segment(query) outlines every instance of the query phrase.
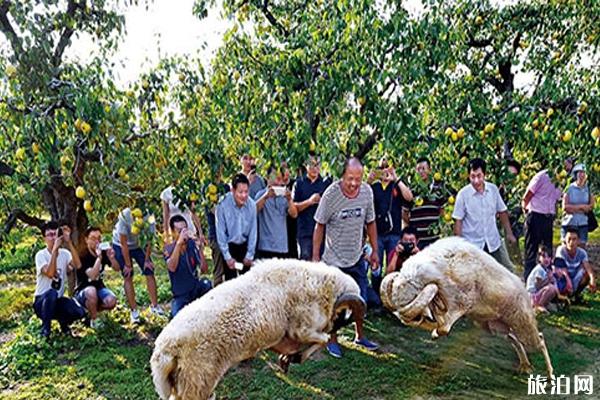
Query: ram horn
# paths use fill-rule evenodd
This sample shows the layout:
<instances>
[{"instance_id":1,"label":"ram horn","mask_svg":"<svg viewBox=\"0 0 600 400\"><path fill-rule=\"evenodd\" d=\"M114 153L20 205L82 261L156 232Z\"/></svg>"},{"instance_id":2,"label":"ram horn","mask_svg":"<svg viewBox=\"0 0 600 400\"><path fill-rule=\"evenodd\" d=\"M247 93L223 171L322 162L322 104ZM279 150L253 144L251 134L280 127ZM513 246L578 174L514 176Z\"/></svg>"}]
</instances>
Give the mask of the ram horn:
<instances>
[{"instance_id":1,"label":"ram horn","mask_svg":"<svg viewBox=\"0 0 600 400\"><path fill-rule=\"evenodd\" d=\"M425 286L413 301L399 309L399 313L402 315L405 320L412 320L417 316L422 314L424 310L434 298L438 292L438 286L432 283Z\"/></svg>"},{"instance_id":2,"label":"ram horn","mask_svg":"<svg viewBox=\"0 0 600 400\"><path fill-rule=\"evenodd\" d=\"M352 315L352 319L357 320L363 320L366 310L366 304L360 296L351 294L344 294L337 299L334 305L334 310L332 318L333 324L332 333L351 322L351 319L346 316L345 310L350 309Z\"/></svg>"}]
</instances>

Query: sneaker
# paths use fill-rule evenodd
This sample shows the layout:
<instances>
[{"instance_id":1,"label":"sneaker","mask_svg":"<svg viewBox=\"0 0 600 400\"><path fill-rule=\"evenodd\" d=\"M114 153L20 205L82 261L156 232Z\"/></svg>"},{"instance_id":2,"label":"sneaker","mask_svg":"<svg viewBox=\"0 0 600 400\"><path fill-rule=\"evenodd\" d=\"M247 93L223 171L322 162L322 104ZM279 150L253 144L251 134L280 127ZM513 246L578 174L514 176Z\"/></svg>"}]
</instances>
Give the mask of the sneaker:
<instances>
[{"instance_id":1,"label":"sneaker","mask_svg":"<svg viewBox=\"0 0 600 400\"><path fill-rule=\"evenodd\" d=\"M336 358L342 358L342 352L341 348L338 343L328 343L326 347L330 355Z\"/></svg>"},{"instance_id":2,"label":"sneaker","mask_svg":"<svg viewBox=\"0 0 600 400\"><path fill-rule=\"evenodd\" d=\"M92 329L96 330L102 328L103 325L101 321L97 318L95 319L91 319L90 322L89 327Z\"/></svg>"},{"instance_id":3,"label":"sneaker","mask_svg":"<svg viewBox=\"0 0 600 400\"><path fill-rule=\"evenodd\" d=\"M379 345L375 343L370 341L364 337L361 339L356 339L353 343L364 348L371 351L377 350L379 347Z\"/></svg>"},{"instance_id":4,"label":"sneaker","mask_svg":"<svg viewBox=\"0 0 600 400\"><path fill-rule=\"evenodd\" d=\"M164 316L165 314L161 306L157 304L156 306L151 306L150 308L150 312L156 315L160 316Z\"/></svg>"},{"instance_id":5,"label":"sneaker","mask_svg":"<svg viewBox=\"0 0 600 400\"><path fill-rule=\"evenodd\" d=\"M136 324L140 322L140 314L138 310L136 309L130 311L130 321L132 324Z\"/></svg>"}]
</instances>

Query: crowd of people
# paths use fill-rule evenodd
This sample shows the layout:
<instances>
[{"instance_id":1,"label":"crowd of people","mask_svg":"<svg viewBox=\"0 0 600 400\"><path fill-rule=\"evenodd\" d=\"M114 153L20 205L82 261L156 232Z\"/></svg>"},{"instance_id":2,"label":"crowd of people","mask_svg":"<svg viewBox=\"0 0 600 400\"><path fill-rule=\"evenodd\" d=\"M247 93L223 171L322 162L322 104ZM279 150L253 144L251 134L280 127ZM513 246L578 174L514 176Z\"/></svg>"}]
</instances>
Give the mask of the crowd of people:
<instances>
[{"instance_id":1,"label":"crowd of people","mask_svg":"<svg viewBox=\"0 0 600 400\"><path fill-rule=\"evenodd\" d=\"M510 271L517 273L506 246L518 246L514 217L503 199L504 188L486 180L487 164L477 157L467 164L469 182L455 194L443 189L442 179L433 179L430 160L420 158L414 169L419 180L419 194L397 175L396 170L385 157L367 175L360 160L352 157L345 162L340 179L322 176L319 156L311 152L296 178L292 179L287 163L271 164L264 177L257 175L256 160L246 154L240 158L240 172L233 176L229 185L218 181L210 185L210 196L220 196L219 201L203 210L207 236L195 205L186 207L178 200L173 185L162 192L164 255L172 290L171 317L215 286L246 273L257 259L286 258L321 261L350 275L358 284L362 296L372 311L382 306L378 293L382 276L401 269L404 261L439 238L438 226L445 206L453 203L454 234L462 237L489 254ZM84 232L85 249L78 251L72 241L70 227L49 221L41 230L47 247L36 254L37 280L34 307L36 315L42 320L42 335L49 337L52 319L58 321L63 332L68 332L71 322L85 318L92 329L100 326L97 313L115 308L118 299L103 283L104 268L109 267L122 274L131 323L138 323L140 318L133 284L134 260L145 279L150 300L149 312L159 315L165 314L158 302L151 245L140 241L139 227L146 223L150 236L156 232L154 216L143 216L139 209L126 208L120 212L112 234L112 243L101 243L102 231L92 226ZM586 250L588 231L594 228L594 197L588 185L585 166L567 158L564 165L574 180L563 193L552 180L550 171L543 169L532 178L522 199L525 239L523 281L536 311L547 312L549 304L578 300L586 286L593 293L596 288L595 277ZM562 199L563 218L561 222L561 244L554 252L552 240L557 204ZM355 344L374 351L379 346L366 338L361 324L355 324ZM209 245L213 263L213 281L201 276L209 271L203 249ZM74 271L76 278L73 297L64 296L69 271ZM326 348L333 357L343 357L334 334ZM498 228L498 221L503 228L504 239ZM512 164L518 174L519 164Z\"/></svg>"}]
</instances>

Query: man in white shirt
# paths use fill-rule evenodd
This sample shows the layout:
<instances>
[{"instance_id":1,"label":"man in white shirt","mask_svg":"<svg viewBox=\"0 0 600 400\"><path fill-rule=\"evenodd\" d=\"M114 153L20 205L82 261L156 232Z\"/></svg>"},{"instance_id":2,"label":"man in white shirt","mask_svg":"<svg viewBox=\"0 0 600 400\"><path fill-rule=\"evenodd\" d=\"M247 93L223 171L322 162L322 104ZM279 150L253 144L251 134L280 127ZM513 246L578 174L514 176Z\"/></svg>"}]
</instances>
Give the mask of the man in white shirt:
<instances>
[{"instance_id":1,"label":"man in white shirt","mask_svg":"<svg viewBox=\"0 0 600 400\"><path fill-rule=\"evenodd\" d=\"M36 314L42 321L41 335L46 338L50 337L52 319L58 320L63 333L70 334L69 324L85 316L85 309L71 298L64 297L65 285L67 278L67 272L77 268L80 263L78 254L70 238L71 230L66 224L59 229L58 223L52 221L45 224L41 229L46 245L45 249L39 251L35 256L36 270L36 285L34 303L34 310ZM68 249L61 248L64 244Z\"/></svg>"},{"instance_id":2,"label":"man in white shirt","mask_svg":"<svg viewBox=\"0 0 600 400\"><path fill-rule=\"evenodd\" d=\"M517 241L512 232L506 206L500 195L497 186L485 180L486 162L478 157L469 162L469 176L470 184L462 188L457 195L454 210L452 216L455 220L454 232L455 236L461 236L481 249L487 252L510 271L514 273L514 267L500 236L496 222L497 215L505 231L506 238L511 244Z\"/></svg>"}]
</instances>

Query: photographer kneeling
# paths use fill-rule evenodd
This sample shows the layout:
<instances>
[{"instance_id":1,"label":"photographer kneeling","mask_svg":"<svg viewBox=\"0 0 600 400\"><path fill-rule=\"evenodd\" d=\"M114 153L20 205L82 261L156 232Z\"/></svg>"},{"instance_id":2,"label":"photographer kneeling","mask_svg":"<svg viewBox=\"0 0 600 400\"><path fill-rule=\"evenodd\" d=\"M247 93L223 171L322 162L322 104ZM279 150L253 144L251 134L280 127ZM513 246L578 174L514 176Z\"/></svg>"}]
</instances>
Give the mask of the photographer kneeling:
<instances>
[{"instance_id":1,"label":"photographer kneeling","mask_svg":"<svg viewBox=\"0 0 600 400\"><path fill-rule=\"evenodd\" d=\"M89 313L89 326L93 329L97 329L101 326L97 319L97 315L100 311L113 309L117 303L116 297L112 291L105 287L103 280L104 269L106 265L110 265L115 271L120 272L120 267L115 257L115 253L109 243L100 243L101 239L101 232L99 228L95 227L89 227L85 232L85 239L86 247L80 254L80 267L77 268L77 286L75 292L75 297L80 304L86 308Z\"/></svg>"},{"instance_id":2,"label":"photographer kneeling","mask_svg":"<svg viewBox=\"0 0 600 400\"><path fill-rule=\"evenodd\" d=\"M169 226L174 236L175 242L165 245L164 255L172 288L173 298L171 305L171 317L173 317L185 306L206 293L212 288L211 281L205 278L198 279L197 267L200 266L201 273L207 273L208 267L201 251L201 247L195 242L196 238L189 232L186 220L180 215L174 215L169 222Z\"/></svg>"},{"instance_id":3,"label":"photographer kneeling","mask_svg":"<svg viewBox=\"0 0 600 400\"><path fill-rule=\"evenodd\" d=\"M57 222L52 221L47 223L40 229L47 247L35 255L36 270L36 284L34 306L35 313L42 321L41 335L47 339L50 335L52 320L58 320L63 333L70 334L70 324L75 321L84 317L85 311L77 302L70 298L64 297L65 285L67 278L67 272L80 264L79 258L71 238L71 229L66 225L60 228ZM69 249L62 248L63 244Z\"/></svg>"},{"instance_id":4,"label":"photographer kneeling","mask_svg":"<svg viewBox=\"0 0 600 400\"><path fill-rule=\"evenodd\" d=\"M400 240L390 254L388 261L386 274L396 271L399 271L402 267L403 263L411 256L419 252L417 234L415 227L408 226L402 230Z\"/></svg>"}]
</instances>

